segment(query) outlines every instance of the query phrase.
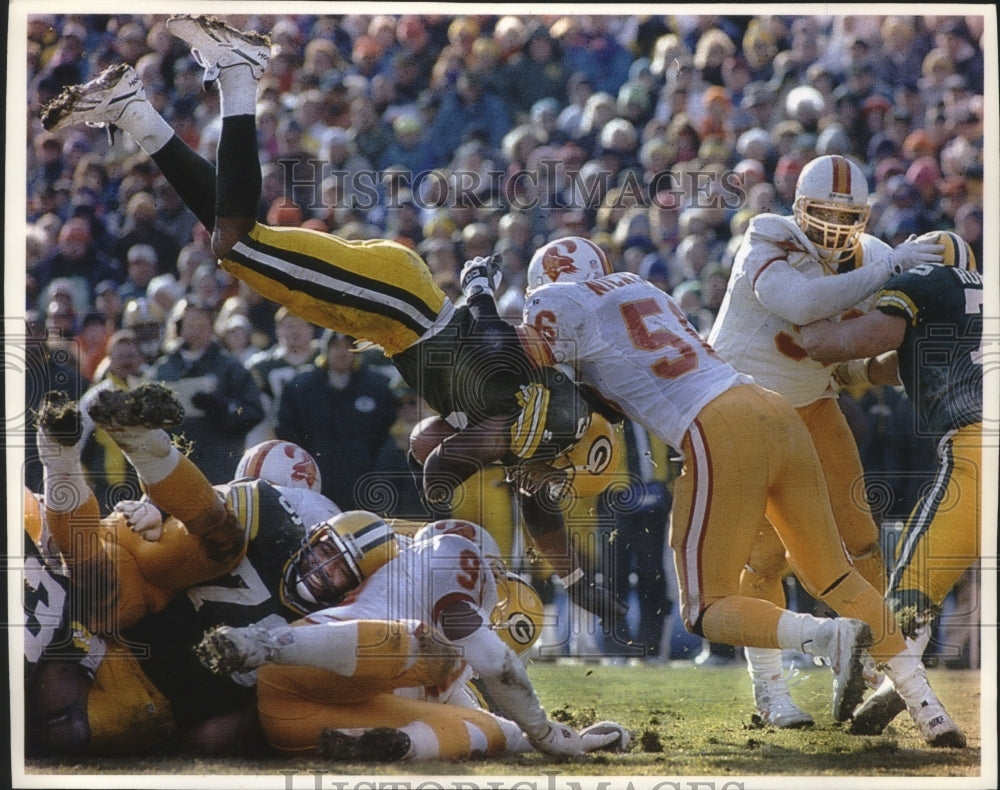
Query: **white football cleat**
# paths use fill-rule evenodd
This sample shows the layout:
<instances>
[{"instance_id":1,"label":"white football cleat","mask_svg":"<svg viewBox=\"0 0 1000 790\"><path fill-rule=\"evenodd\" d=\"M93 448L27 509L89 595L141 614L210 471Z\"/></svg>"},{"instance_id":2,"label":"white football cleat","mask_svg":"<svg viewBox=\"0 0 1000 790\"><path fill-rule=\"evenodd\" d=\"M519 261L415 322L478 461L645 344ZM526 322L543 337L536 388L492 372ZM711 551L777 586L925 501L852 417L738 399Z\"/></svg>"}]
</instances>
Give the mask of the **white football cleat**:
<instances>
[{"instance_id":1,"label":"white football cleat","mask_svg":"<svg viewBox=\"0 0 1000 790\"><path fill-rule=\"evenodd\" d=\"M808 727L814 724L813 718L794 703L784 679L780 678L768 680L753 678L753 687L756 709L761 724L781 728L794 729Z\"/></svg>"},{"instance_id":2,"label":"white football cleat","mask_svg":"<svg viewBox=\"0 0 1000 790\"><path fill-rule=\"evenodd\" d=\"M937 748L966 748L966 736L951 718L935 695L931 692L914 707L909 709L912 716L926 742L931 746Z\"/></svg>"},{"instance_id":3,"label":"white football cleat","mask_svg":"<svg viewBox=\"0 0 1000 790\"><path fill-rule=\"evenodd\" d=\"M866 688L865 675L865 651L871 646L873 639L870 627L861 621L848 618L837 618L830 621L835 629L827 654L834 674L832 706L832 714L835 721L842 722L849 719L853 711L862 700Z\"/></svg>"},{"instance_id":4,"label":"white football cleat","mask_svg":"<svg viewBox=\"0 0 1000 790\"><path fill-rule=\"evenodd\" d=\"M246 672L251 671L275 659L282 645L291 642L290 627L273 631L256 624L240 628L222 625L207 631L195 650L202 664L213 673L222 675L237 672Z\"/></svg>"},{"instance_id":5,"label":"white football cleat","mask_svg":"<svg viewBox=\"0 0 1000 790\"><path fill-rule=\"evenodd\" d=\"M188 43L194 60L205 69L203 83L206 89L217 79L221 70L239 65L248 65L255 80L261 79L271 57L270 37L253 31L239 31L217 18L203 15L176 15L167 20L166 27L169 32Z\"/></svg>"},{"instance_id":6,"label":"white football cleat","mask_svg":"<svg viewBox=\"0 0 1000 790\"><path fill-rule=\"evenodd\" d=\"M69 86L43 108L40 115L43 127L50 132L76 125L85 125L93 127L109 127L119 120L127 107L134 102L147 100L143 84L135 70L129 64L117 64L108 67L92 80L82 85Z\"/></svg>"}]
</instances>

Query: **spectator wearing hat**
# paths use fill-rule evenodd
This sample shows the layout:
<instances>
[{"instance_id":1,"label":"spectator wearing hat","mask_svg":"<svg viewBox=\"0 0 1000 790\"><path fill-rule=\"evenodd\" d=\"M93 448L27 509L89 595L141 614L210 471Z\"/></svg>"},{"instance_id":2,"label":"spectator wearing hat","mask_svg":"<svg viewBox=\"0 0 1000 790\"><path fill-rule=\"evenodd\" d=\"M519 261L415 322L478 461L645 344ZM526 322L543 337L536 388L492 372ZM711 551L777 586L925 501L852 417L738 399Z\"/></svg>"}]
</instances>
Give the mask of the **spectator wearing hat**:
<instances>
[{"instance_id":1,"label":"spectator wearing hat","mask_svg":"<svg viewBox=\"0 0 1000 790\"><path fill-rule=\"evenodd\" d=\"M315 458L322 474L323 493L344 510L356 509L372 493L370 488L358 489L356 484L375 469L375 460L396 418L396 403L387 378L363 364L354 351L354 339L328 330L321 340L322 358L291 378L281 390L275 431L278 438L298 444ZM369 479L369 487L376 484Z\"/></svg>"},{"instance_id":2,"label":"spectator wearing hat","mask_svg":"<svg viewBox=\"0 0 1000 790\"><path fill-rule=\"evenodd\" d=\"M948 227L954 228L956 215L959 209L967 202L968 194L965 178L959 175L946 176L938 185L939 201L943 223Z\"/></svg>"},{"instance_id":3,"label":"spectator wearing hat","mask_svg":"<svg viewBox=\"0 0 1000 790\"><path fill-rule=\"evenodd\" d=\"M697 125L700 137L703 142L710 139L728 143L735 143L735 138L732 123L732 115L733 105L732 100L726 88L720 85L711 85L702 93L702 104L704 112Z\"/></svg>"},{"instance_id":4,"label":"spectator wearing hat","mask_svg":"<svg viewBox=\"0 0 1000 790\"><path fill-rule=\"evenodd\" d=\"M910 165L905 174L905 180L916 189L919 199L918 208L920 225L925 229L939 228L943 218L939 202L939 196L938 187L942 177L941 169L936 159L932 156L925 156L917 159Z\"/></svg>"},{"instance_id":5,"label":"spectator wearing hat","mask_svg":"<svg viewBox=\"0 0 1000 790\"><path fill-rule=\"evenodd\" d=\"M135 298L146 296L146 292L150 282L159 272L159 260L156 251L150 244L133 244L126 253L126 280L118 289L119 296L123 303Z\"/></svg>"},{"instance_id":6,"label":"spectator wearing hat","mask_svg":"<svg viewBox=\"0 0 1000 790\"><path fill-rule=\"evenodd\" d=\"M903 176L892 176L885 187L890 200L876 222L872 223L870 218L869 224L872 228L871 233L887 243L900 232L900 228L916 228L913 232L924 232L919 223L920 209L920 198L916 188Z\"/></svg>"},{"instance_id":7,"label":"spectator wearing hat","mask_svg":"<svg viewBox=\"0 0 1000 790\"><path fill-rule=\"evenodd\" d=\"M776 192L775 196L777 201L773 209L774 213L785 215L791 214L794 201L798 177L804 166L804 159L794 154L787 154L780 157L776 164L773 178L773 182Z\"/></svg>"},{"instance_id":8,"label":"spectator wearing hat","mask_svg":"<svg viewBox=\"0 0 1000 790\"><path fill-rule=\"evenodd\" d=\"M34 274L37 287L40 291L57 278L71 278L85 293L90 294L98 283L104 280L122 282L125 276L119 263L102 252L94 242L89 222L81 217L74 217L67 220L60 228L55 249L36 265Z\"/></svg>"},{"instance_id":9,"label":"spectator wearing hat","mask_svg":"<svg viewBox=\"0 0 1000 790\"><path fill-rule=\"evenodd\" d=\"M947 79L955 74L955 65L948 50L944 47L936 46L926 53L921 64L920 75L917 81L919 91L926 107L934 107L943 102Z\"/></svg>"}]
</instances>

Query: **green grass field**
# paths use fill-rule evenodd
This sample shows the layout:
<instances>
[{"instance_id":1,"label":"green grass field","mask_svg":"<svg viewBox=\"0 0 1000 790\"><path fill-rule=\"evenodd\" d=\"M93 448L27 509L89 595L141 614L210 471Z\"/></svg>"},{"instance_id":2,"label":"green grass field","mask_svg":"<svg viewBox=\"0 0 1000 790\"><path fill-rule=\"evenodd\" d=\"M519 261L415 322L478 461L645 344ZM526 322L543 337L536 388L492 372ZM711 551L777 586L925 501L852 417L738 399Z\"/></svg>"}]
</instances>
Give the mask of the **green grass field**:
<instances>
[{"instance_id":1,"label":"green grass field","mask_svg":"<svg viewBox=\"0 0 1000 790\"><path fill-rule=\"evenodd\" d=\"M772 776L914 777L980 777L982 756L980 675L979 671L929 669L932 685L968 737L970 746L963 750L927 748L906 713L902 715L879 737L854 737L832 721L828 710L832 675L823 668L804 670L793 678L793 696L817 721L812 729L789 731L756 728L751 722L752 698L748 679L742 665L706 669L686 662L662 666L603 666L594 664L534 663L529 670L550 716L580 727L601 719L615 719L634 731L632 746L626 754L597 754L580 761L558 763L540 754L519 755L502 761L433 762L395 766L353 764L331 765L319 759L238 761L179 758L106 758L68 763L35 762L26 767L30 774L112 775L117 774L170 775L175 779L197 775L204 781L215 775L250 774L271 778L261 786L285 788L355 788L374 777L400 776L443 777L509 777L503 787L519 786L524 790L564 789L573 777L621 777L621 787L629 787L627 777L716 777L716 788L746 778L748 787L761 787L750 778ZM996 730L987 733L987 749L994 749ZM346 784L335 784L334 776L355 777ZM620 785L614 780L603 790L613 790ZM996 700L990 697L986 708L993 711Z\"/></svg>"}]
</instances>

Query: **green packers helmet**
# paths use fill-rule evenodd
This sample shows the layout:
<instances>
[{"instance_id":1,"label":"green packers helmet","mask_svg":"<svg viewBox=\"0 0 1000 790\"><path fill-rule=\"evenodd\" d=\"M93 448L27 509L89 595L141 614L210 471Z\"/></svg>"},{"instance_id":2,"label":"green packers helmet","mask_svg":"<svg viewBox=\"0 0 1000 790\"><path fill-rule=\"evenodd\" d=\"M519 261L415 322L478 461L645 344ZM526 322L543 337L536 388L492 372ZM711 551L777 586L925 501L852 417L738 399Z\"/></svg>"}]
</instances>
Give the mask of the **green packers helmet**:
<instances>
[{"instance_id":1,"label":"green packers helmet","mask_svg":"<svg viewBox=\"0 0 1000 790\"><path fill-rule=\"evenodd\" d=\"M592 413L589 425L578 442L553 461L523 464L507 469L507 480L517 486L522 493L532 494L538 491L542 485L548 485L552 499L561 500L571 497L585 498L599 495L609 486L617 474L622 470L625 457L625 448L621 430L599 414Z\"/></svg>"},{"instance_id":2,"label":"green packers helmet","mask_svg":"<svg viewBox=\"0 0 1000 790\"><path fill-rule=\"evenodd\" d=\"M354 588L399 554L399 545L396 534L382 518L372 512L356 510L339 514L309 529L300 547L291 557L285 567L281 598L285 605L302 614L338 604Z\"/></svg>"},{"instance_id":3,"label":"green packers helmet","mask_svg":"<svg viewBox=\"0 0 1000 790\"><path fill-rule=\"evenodd\" d=\"M975 255L969 244L956 233L952 231L931 231L920 236L917 241L927 242L944 246L942 264L972 271L978 271Z\"/></svg>"},{"instance_id":4,"label":"green packers helmet","mask_svg":"<svg viewBox=\"0 0 1000 790\"><path fill-rule=\"evenodd\" d=\"M519 655L523 654L533 646L539 638L544 624L544 606L538 593L533 586L516 574L510 571L496 578L498 597L498 602L491 614L491 623L501 640Z\"/></svg>"}]
</instances>

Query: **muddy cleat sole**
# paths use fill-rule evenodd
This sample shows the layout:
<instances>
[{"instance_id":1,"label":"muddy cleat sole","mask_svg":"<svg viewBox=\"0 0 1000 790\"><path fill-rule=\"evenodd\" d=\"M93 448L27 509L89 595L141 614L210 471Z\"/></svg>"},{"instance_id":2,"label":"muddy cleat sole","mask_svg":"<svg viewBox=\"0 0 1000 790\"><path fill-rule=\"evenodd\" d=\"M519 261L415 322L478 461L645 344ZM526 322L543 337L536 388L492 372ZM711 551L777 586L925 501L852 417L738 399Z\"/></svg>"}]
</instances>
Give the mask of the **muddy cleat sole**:
<instances>
[{"instance_id":1,"label":"muddy cleat sole","mask_svg":"<svg viewBox=\"0 0 1000 790\"><path fill-rule=\"evenodd\" d=\"M368 729L359 735L353 735L339 730L327 728L323 729L317 741L317 752L324 758L338 762L394 762L403 759L410 750L411 744L409 736L401 730L387 727Z\"/></svg>"},{"instance_id":2,"label":"muddy cleat sole","mask_svg":"<svg viewBox=\"0 0 1000 790\"><path fill-rule=\"evenodd\" d=\"M115 64L107 68L93 80L81 85L69 86L58 96L45 105L40 114L42 125L49 132L77 125L111 128L121 117L127 107L134 102L147 100L143 84L134 69L129 64Z\"/></svg>"},{"instance_id":3,"label":"muddy cleat sole","mask_svg":"<svg viewBox=\"0 0 1000 790\"><path fill-rule=\"evenodd\" d=\"M866 651L871 646L873 639L870 628L867 624L857 620L845 618L836 620L836 634L830 656L831 665L834 675L832 707L833 720L840 722L847 721L856 707L861 703L866 688L865 671Z\"/></svg>"},{"instance_id":4,"label":"muddy cleat sole","mask_svg":"<svg viewBox=\"0 0 1000 790\"><path fill-rule=\"evenodd\" d=\"M878 689L854 711L849 731L856 735L876 735L881 734L891 721L907 709L905 703L896 690L891 680L885 679Z\"/></svg>"},{"instance_id":5,"label":"muddy cleat sole","mask_svg":"<svg viewBox=\"0 0 1000 790\"><path fill-rule=\"evenodd\" d=\"M141 385L133 390L101 390L87 411L95 422L103 427L109 426L159 428L173 428L180 425L184 418L184 410L176 394L163 384L153 382Z\"/></svg>"},{"instance_id":6,"label":"muddy cleat sole","mask_svg":"<svg viewBox=\"0 0 1000 790\"><path fill-rule=\"evenodd\" d=\"M36 426L58 444L68 447L76 445L80 440L82 433L82 422L78 403L70 399L67 393L60 391L50 391L43 396L40 406L36 413Z\"/></svg>"},{"instance_id":7,"label":"muddy cleat sole","mask_svg":"<svg viewBox=\"0 0 1000 790\"><path fill-rule=\"evenodd\" d=\"M255 31L239 31L215 17L200 15L177 15L169 18L165 24L168 31L189 44L192 56L198 64L204 68L203 84L207 90L217 79L222 69L240 65L249 66L255 80L260 79L268 64L271 56L270 38Z\"/></svg>"},{"instance_id":8,"label":"muddy cleat sole","mask_svg":"<svg viewBox=\"0 0 1000 790\"><path fill-rule=\"evenodd\" d=\"M280 634L257 625L239 628L222 625L207 631L195 649L196 654L202 664L213 673L223 675L236 672L246 672L257 668L273 660L277 655L283 641L290 641L290 634L283 633L289 629L282 629Z\"/></svg>"}]
</instances>

